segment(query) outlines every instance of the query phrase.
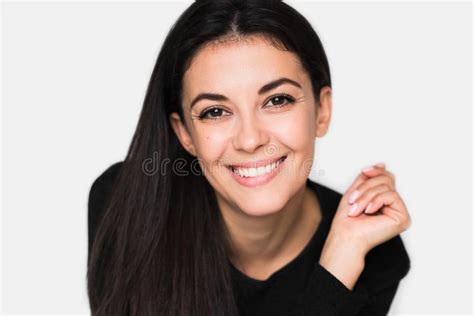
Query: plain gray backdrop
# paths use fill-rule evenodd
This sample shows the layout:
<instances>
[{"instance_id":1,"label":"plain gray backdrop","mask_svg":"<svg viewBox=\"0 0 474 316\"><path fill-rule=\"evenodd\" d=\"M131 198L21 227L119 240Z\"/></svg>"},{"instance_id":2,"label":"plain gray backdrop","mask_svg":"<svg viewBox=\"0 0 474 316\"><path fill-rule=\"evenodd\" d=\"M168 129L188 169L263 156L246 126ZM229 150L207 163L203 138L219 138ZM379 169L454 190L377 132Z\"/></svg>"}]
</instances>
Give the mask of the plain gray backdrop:
<instances>
[{"instance_id":1,"label":"plain gray backdrop","mask_svg":"<svg viewBox=\"0 0 474 316\"><path fill-rule=\"evenodd\" d=\"M2 3L2 177L2 273L1 277L3 313L89 313L85 279L87 250L87 200L92 181L111 164L123 159L134 131L152 69L165 35L180 14L192 1L144 2L11 2ZM310 177L343 193L363 167L383 160L396 177L397 190L405 201L412 218L412 227L401 234L412 261L410 273L401 283L391 308L393 314L470 313L472 296L472 134L472 4L468 2L330 2L286 1L308 18L321 38L329 59L333 83L333 116L329 134L316 141L316 157Z\"/></svg>"}]
</instances>

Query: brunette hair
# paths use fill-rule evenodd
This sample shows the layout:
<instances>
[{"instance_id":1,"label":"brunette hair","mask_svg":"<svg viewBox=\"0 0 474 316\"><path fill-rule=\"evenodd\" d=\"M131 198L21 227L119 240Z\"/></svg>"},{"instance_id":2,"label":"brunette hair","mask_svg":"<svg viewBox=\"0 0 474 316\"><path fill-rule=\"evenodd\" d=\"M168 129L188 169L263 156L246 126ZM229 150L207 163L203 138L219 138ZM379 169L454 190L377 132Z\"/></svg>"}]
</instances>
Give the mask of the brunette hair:
<instances>
[{"instance_id":1,"label":"brunette hair","mask_svg":"<svg viewBox=\"0 0 474 316\"><path fill-rule=\"evenodd\" d=\"M258 36L280 49L295 53L310 77L315 98L318 105L320 88L331 85L328 61L320 39L310 24L301 14L284 2L277 0L199 0L192 3L180 16L168 33L160 51L149 82L136 130L125 158L115 178L88 256L87 287L92 315L238 315L238 307L227 255L230 244L228 234L219 209L213 188L202 174L194 156L190 155L181 145L170 124L169 117L172 112L177 112L184 123L182 104L182 78L196 53L203 45L228 39ZM180 161L188 172L176 174L174 161ZM159 172L151 172L144 167L151 157Z\"/></svg>"}]
</instances>

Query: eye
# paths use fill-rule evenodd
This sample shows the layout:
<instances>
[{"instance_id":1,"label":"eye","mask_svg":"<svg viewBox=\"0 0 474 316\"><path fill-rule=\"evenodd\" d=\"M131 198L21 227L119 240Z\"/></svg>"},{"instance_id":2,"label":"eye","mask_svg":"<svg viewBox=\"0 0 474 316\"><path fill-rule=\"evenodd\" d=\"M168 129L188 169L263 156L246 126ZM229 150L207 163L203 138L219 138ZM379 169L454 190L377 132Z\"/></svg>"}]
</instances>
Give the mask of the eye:
<instances>
[{"instance_id":1,"label":"eye","mask_svg":"<svg viewBox=\"0 0 474 316\"><path fill-rule=\"evenodd\" d=\"M228 112L224 110L224 109L216 107L214 107L203 111L199 116L200 121L201 120L210 119L218 119L223 116L227 116L228 115L223 115L222 116L223 112Z\"/></svg>"},{"instance_id":2,"label":"eye","mask_svg":"<svg viewBox=\"0 0 474 316\"><path fill-rule=\"evenodd\" d=\"M295 99L291 96L287 94L278 94L280 95L275 95L270 97L269 101L270 103L270 100L273 105L268 106L272 108L274 107L278 107L277 108L286 106L294 103L295 101Z\"/></svg>"},{"instance_id":3,"label":"eye","mask_svg":"<svg viewBox=\"0 0 474 316\"><path fill-rule=\"evenodd\" d=\"M288 94L284 93L282 94L274 95L269 98L266 104L267 104L271 101L272 105L266 106L265 107L275 108L279 108L287 106L295 103L295 98ZM200 114L196 117L200 120L217 120L223 118L221 117L232 115L227 111L218 107L212 107L205 110Z\"/></svg>"}]
</instances>

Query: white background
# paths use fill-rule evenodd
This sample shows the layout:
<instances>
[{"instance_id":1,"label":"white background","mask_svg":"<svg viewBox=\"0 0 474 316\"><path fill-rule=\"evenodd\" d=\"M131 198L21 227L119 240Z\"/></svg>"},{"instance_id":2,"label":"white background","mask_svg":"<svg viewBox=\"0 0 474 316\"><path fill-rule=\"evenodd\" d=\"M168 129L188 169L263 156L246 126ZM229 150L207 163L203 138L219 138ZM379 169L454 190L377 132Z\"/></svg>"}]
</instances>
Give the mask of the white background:
<instances>
[{"instance_id":1,"label":"white background","mask_svg":"<svg viewBox=\"0 0 474 316\"><path fill-rule=\"evenodd\" d=\"M1 267L2 313L89 313L85 279L87 250L87 198L92 181L111 164L123 159L135 128L153 66L165 35L178 16L192 1L72 3L73 2L25 3L14 1L2 4L2 170ZM312 24L320 36L329 58L333 83L333 118L329 134L317 140L315 165L310 177L343 193L362 167L381 161L396 175L397 188L412 215L412 227L402 235L412 262L410 273L401 283L391 308L391 314L468 313L472 312L472 52L472 4L468 2L332 2L286 1L302 13Z\"/></svg>"}]
</instances>

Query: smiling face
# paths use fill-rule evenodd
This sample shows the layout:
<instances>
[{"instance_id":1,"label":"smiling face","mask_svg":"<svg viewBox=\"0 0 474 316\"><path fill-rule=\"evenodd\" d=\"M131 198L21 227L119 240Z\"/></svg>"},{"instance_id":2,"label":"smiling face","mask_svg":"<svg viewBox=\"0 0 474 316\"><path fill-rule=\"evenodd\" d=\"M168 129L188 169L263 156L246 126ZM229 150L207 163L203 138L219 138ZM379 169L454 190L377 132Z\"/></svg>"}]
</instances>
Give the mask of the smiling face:
<instances>
[{"instance_id":1,"label":"smiling face","mask_svg":"<svg viewBox=\"0 0 474 316\"><path fill-rule=\"evenodd\" d=\"M170 119L173 128L184 148L198 159L205 176L216 192L220 206L256 217L280 211L304 185L309 175L313 160L315 137L322 137L328 129L331 105L330 87L321 89L322 107L317 106L309 76L294 53L279 50L261 38L256 37L245 40L208 45L199 50L183 79L183 105L185 122L181 122L177 113L172 113Z\"/></svg>"}]
</instances>

